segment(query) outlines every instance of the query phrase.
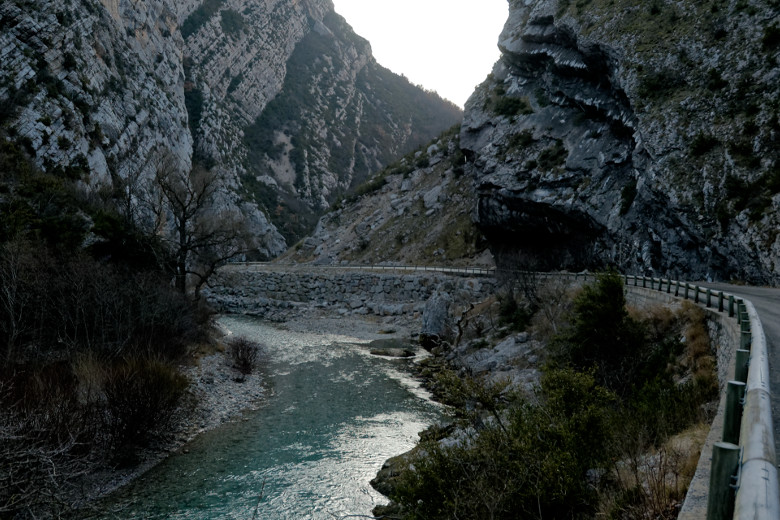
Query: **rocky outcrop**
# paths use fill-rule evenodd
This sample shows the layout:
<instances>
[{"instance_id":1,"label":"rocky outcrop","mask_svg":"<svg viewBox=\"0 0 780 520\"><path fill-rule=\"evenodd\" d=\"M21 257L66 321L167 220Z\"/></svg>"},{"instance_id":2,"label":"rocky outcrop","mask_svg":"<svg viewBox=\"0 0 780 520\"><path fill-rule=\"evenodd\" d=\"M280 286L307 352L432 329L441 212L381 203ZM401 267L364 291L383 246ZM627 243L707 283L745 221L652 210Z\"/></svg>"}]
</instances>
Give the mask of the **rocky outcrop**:
<instances>
[{"instance_id":1,"label":"rocky outcrop","mask_svg":"<svg viewBox=\"0 0 780 520\"><path fill-rule=\"evenodd\" d=\"M422 346L428 350L431 350L443 342L451 342L454 336L453 331L453 326L450 314L450 307L453 302L452 298L449 293L441 288L437 288L425 304L422 316L422 325L420 335L420 339Z\"/></svg>"},{"instance_id":2,"label":"rocky outcrop","mask_svg":"<svg viewBox=\"0 0 780 520\"><path fill-rule=\"evenodd\" d=\"M463 158L458 143L458 127L449 132L384 170L356 190L356 194L340 201L335 209L321 218L312 234L297 247L282 255L280 261L309 262L322 265L355 264L407 265L440 265L493 268L494 264L483 236L473 223L472 216L477 199L472 186L472 179L463 172Z\"/></svg>"},{"instance_id":3,"label":"rocky outcrop","mask_svg":"<svg viewBox=\"0 0 780 520\"><path fill-rule=\"evenodd\" d=\"M730 2L726 5L696 2L653 2L623 10L597 0L582 2L541 0L510 2L510 16L499 42L503 55L489 78L477 90L467 104L461 138L478 190L477 219L500 265L534 264L525 267L582 269L613 264L626 271L690 278L737 278L757 282L780 282L778 226L780 183L777 143L780 133L778 122L778 30L776 7Z\"/></svg>"}]
</instances>

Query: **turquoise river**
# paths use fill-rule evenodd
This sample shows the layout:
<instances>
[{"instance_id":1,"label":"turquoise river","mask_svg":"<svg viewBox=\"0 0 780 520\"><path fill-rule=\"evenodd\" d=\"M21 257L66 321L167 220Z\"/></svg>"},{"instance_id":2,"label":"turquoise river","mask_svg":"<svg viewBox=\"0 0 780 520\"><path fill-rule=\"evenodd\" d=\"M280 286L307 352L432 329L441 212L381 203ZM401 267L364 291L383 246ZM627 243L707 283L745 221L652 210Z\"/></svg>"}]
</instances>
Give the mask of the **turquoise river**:
<instances>
[{"instance_id":1,"label":"turquoise river","mask_svg":"<svg viewBox=\"0 0 780 520\"><path fill-rule=\"evenodd\" d=\"M262 369L269 390L261 408L238 421L202 434L187 446L188 453L175 454L111 497L109 506L118 518L147 519L323 519L332 520L354 515L369 515L373 506L388 501L368 485L387 458L406 451L415 445L419 432L442 417L441 406L433 403L410 375L405 361L371 356L365 341L345 336L290 332L247 317L222 317L220 323L234 334L245 336L266 345L267 360Z\"/></svg>"}]
</instances>

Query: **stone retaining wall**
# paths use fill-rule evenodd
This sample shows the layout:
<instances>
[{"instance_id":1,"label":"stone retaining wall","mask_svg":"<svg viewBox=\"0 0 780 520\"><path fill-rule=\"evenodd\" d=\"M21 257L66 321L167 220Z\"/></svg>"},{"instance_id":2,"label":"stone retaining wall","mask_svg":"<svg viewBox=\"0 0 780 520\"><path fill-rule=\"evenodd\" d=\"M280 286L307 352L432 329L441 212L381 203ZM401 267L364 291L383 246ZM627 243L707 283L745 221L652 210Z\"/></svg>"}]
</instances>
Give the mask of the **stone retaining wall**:
<instances>
[{"instance_id":1,"label":"stone retaining wall","mask_svg":"<svg viewBox=\"0 0 780 520\"><path fill-rule=\"evenodd\" d=\"M292 269L287 271L256 269L228 269L222 270L210 289L204 292L208 301L221 312L260 315L267 319L281 319L281 315L313 307L326 308L344 315L351 314L371 314L383 316L414 315L421 312L425 303L437 289L447 291L456 303L480 301L495 291L496 283L492 278L455 276L436 272L418 273L395 273L329 269L310 271Z\"/></svg>"}]
</instances>

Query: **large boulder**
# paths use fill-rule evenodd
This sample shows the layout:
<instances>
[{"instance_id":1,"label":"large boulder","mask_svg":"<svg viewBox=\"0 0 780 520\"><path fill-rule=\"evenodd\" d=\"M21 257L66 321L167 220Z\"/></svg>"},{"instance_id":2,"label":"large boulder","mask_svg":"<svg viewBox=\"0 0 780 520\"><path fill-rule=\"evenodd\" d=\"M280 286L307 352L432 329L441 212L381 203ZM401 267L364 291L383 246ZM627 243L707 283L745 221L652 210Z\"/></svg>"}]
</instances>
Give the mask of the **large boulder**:
<instances>
[{"instance_id":1,"label":"large boulder","mask_svg":"<svg viewBox=\"0 0 780 520\"><path fill-rule=\"evenodd\" d=\"M444 342L450 342L453 337L453 329L452 318L450 317L449 310L453 302L451 295L446 291L438 287L425 304L422 317L422 327L420 335L420 340L422 347L429 351L439 346Z\"/></svg>"}]
</instances>

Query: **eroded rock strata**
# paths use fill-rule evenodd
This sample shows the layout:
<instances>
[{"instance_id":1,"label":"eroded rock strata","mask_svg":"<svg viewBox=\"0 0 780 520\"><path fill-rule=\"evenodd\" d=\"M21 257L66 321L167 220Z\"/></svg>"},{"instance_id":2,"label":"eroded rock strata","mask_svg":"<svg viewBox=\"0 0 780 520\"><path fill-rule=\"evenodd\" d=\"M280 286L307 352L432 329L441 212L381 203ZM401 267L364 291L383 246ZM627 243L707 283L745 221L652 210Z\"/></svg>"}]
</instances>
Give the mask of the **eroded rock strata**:
<instances>
[{"instance_id":1,"label":"eroded rock strata","mask_svg":"<svg viewBox=\"0 0 780 520\"><path fill-rule=\"evenodd\" d=\"M780 280L778 225L778 107L777 24L777 5L758 1L748 9L736 3L697 2L655 3L621 7L594 0L587 2L511 1L509 19L500 38L501 59L467 104L460 142L469 158L478 193L477 221L491 242L499 264L575 269L615 265L624 271L692 278L737 278L759 283Z\"/></svg>"}]
</instances>

